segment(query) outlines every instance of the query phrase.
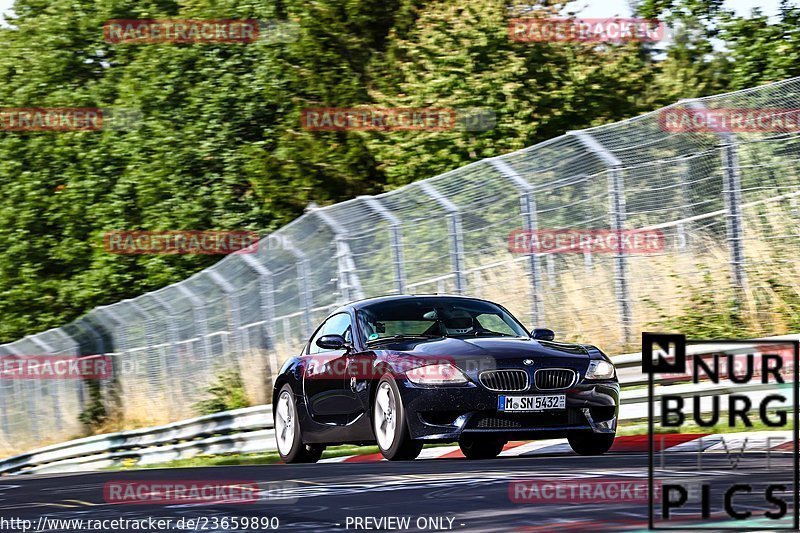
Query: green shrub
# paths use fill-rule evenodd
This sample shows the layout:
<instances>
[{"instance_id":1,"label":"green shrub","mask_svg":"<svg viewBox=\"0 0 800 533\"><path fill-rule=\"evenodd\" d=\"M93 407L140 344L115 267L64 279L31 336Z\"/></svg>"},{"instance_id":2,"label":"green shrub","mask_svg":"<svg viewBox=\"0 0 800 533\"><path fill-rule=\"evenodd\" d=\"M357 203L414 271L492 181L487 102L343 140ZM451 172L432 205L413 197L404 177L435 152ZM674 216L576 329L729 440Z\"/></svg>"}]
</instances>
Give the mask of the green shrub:
<instances>
[{"instance_id":1,"label":"green shrub","mask_svg":"<svg viewBox=\"0 0 800 533\"><path fill-rule=\"evenodd\" d=\"M201 415L211 414L229 410L247 407L251 405L245 389L243 380L238 369L228 369L218 373L215 381L205 389L208 398L198 402L193 405L194 410Z\"/></svg>"}]
</instances>

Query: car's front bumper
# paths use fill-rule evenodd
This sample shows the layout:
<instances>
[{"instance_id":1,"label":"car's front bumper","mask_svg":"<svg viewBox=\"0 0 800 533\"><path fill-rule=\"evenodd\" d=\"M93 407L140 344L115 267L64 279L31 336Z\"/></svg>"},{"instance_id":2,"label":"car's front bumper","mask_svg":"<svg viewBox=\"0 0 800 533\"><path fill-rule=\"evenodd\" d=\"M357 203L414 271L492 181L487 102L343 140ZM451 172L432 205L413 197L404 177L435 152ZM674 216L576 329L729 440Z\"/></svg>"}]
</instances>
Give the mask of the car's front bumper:
<instances>
[{"instance_id":1,"label":"car's front bumper","mask_svg":"<svg viewBox=\"0 0 800 533\"><path fill-rule=\"evenodd\" d=\"M411 438L429 441L455 441L463 434L496 434L511 439L563 438L569 431L582 430L600 433L615 433L619 401L619 384L614 381L581 382L568 389L553 391L530 391L514 393L494 392L474 383L462 386L427 388L417 386L405 380L397 380L406 410ZM503 395L532 395L537 394L566 394L566 409L533 413L511 413L498 411L498 396Z\"/></svg>"}]
</instances>

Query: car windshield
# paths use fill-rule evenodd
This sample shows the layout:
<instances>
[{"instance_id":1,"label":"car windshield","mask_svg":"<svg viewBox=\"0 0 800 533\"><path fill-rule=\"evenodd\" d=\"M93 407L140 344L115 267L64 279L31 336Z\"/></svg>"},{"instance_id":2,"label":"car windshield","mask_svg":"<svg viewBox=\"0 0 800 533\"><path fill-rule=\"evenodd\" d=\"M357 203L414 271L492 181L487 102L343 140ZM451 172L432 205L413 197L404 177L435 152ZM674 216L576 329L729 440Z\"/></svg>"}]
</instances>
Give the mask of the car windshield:
<instances>
[{"instance_id":1,"label":"car windshield","mask_svg":"<svg viewBox=\"0 0 800 533\"><path fill-rule=\"evenodd\" d=\"M364 339L370 344L387 338L466 337L528 337L527 332L510 314L497 305L486 301L447 297L428 297L416 299L391 300L368 305L358 311L358 324Z\"/></svg>"}]
</instances>

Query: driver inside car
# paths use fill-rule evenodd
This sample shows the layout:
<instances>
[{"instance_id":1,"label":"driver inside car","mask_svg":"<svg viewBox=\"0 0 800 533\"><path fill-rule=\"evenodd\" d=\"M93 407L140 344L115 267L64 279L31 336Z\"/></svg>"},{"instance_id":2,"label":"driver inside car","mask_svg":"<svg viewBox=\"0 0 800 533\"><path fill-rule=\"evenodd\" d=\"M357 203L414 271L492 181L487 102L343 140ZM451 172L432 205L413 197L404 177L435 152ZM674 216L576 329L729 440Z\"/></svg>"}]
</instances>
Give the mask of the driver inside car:
<instances>
[{"instance_id":1,"label":"driver inside car","mask_svg":"<svg viewBox=\"0 0 800 533\"><path fill-rule=\"evenodd\" d=\"M435 318L436 322L429 327L422 335L466 335L471 333L478 329L482 329L470 313L462 309L454 309L450 310L442 309L438 309L425 314L425 318Z\"/></svg>"}]
</instances>

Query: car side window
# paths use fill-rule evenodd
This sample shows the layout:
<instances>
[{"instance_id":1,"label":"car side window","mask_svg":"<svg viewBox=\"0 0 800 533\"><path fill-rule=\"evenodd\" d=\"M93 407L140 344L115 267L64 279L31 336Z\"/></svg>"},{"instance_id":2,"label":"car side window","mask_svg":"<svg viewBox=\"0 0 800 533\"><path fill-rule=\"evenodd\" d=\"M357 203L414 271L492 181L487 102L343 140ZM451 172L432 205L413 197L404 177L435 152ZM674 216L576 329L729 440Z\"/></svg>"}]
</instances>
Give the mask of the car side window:
<instances>
[{"instance_id":1,"label":"car side window","mask_svg":"<svg viewBox=\"0 0 800 533\"><path fill-rule=\"evenodd\" d=\"M321 336L326 335L338 334L344 337L345 341L352 342L352 325L350 317L347 313L339 313L329 318L319 329L311 340L309 347L309 353L312 354L328 351L317 346L316 342Z\"/></svg>"}]
</instances>

